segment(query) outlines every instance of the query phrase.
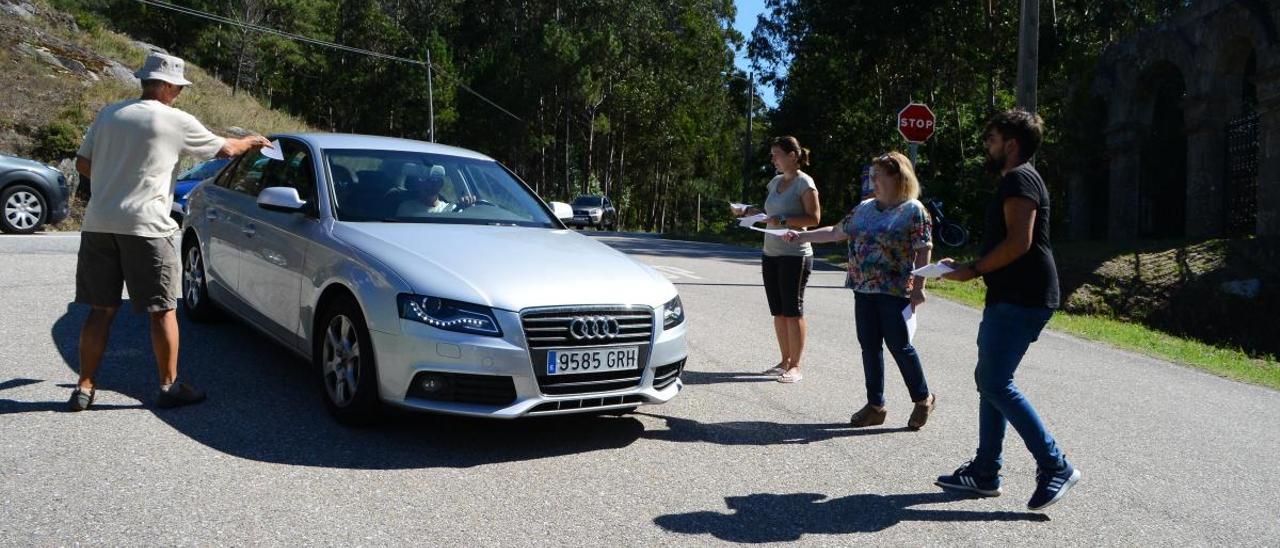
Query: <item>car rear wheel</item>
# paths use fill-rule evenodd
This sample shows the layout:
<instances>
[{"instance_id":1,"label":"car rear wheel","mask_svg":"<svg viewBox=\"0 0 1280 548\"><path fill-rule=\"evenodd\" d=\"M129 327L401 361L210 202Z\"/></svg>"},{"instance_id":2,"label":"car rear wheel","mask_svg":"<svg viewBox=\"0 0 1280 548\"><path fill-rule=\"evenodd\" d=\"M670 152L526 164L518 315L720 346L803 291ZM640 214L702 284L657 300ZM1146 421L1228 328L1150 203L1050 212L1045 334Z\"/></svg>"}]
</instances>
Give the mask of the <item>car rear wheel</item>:
<instances>
[{"instance_id":1,"label":"car rear wheel","mask_svg":"<svg viewBox=\"0 0 1280 548\"><path fill-rule=\"evenodd\" d=\"M313 351L313 361L321 375L327 409L339 423L356 426L368 424L376 420L380 405L375 361L372 344L364 318L355 302L344 296L335 301L322 312L320 328L316 334Z\"/></svg>"},{"instance_id":2,"label":"car rear wheel","mask_svg":"<svg viewBox=\"0 0 1280 548\"><path fill-rule=\"evenodd\" d=\"M7 187L0 195L0 230L6 233L17 234L29 234L38 230L48 217L48 209L43 197L39 191L30 186L20 184Z\"/></svg>"},{"instance_id":3,"label":"car rear wheel","mask_svg":"<svg viewBox=\"0 0 1280 548\"><path fill-rule=\"evenodd\" d=\"M207 287L207 270L198 242L192 241L187 243L184 250L182 288L183 297L182 302L182 307L187 318L196 323L206 323L217 318L217 311L208 294ZM191 235L188 239L195 240L195 236Z\"/></svg>"}]
</instances>

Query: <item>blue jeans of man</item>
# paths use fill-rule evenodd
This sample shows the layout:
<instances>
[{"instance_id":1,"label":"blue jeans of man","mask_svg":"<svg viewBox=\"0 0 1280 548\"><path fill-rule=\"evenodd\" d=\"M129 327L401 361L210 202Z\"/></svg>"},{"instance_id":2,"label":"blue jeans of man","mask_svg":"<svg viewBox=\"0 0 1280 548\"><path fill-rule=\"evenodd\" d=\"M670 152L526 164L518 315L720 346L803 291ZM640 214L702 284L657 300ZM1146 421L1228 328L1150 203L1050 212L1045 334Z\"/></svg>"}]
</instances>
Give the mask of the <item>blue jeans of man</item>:
<instances>
[{"instance_id":1,"label":"blue jeans of man","mask_svg":"<svg viewBox=\"0 0 1280 548\"><path fill-rule=\"evenodd\" d=\"M1015 372L1031 343L1036 341L1054 311L1046 307L1029 307L1006 303L994 303L984 309L978 336L978 361L975 371L975 378L980 397L979 424L979 445L973 467L979 473L996 474L1002 466L1002 447L1007 424L1011 424L1021 437L1041 470L1060 470L1065 464L1065 459L1034 408L1013 382Z\"/></svg>"},{"instance_id":2,"label":"blue jeans of man","mask_svg":"<svg viewBox=\"0 0 1280 548\"><path fill-rule=\"evenodd\" d=\"M861 347L868 403L879 406L884 406L884 364L882 343L889 349L906 383L912 401L922 401L928 397L929 391L919 356L909 340L906 323L901 312L910 304L909 299L886 294L855 292L855 317L858 341Z\"/></svg>"}]
</instances>

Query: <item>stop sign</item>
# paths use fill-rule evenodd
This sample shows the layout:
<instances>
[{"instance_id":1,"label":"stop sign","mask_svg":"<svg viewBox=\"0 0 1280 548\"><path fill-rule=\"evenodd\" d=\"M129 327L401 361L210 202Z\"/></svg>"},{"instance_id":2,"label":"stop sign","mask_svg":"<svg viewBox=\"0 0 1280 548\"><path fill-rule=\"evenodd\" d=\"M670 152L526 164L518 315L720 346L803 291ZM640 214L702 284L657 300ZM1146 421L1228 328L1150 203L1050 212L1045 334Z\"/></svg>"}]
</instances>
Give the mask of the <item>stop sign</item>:
<instances>
[{"instance_id":1,"label":"stop sign","mask_svg":"<svg viewBox=\"0 0 1280 548\"><path fill-rule=\"evenodd\" d=\"M918 103L911 103L901 110L898 115L898 129L900 133L909 143L921 143L929 139L935 130L935 116L928 106Z\"/></svg>"}]
</instances>

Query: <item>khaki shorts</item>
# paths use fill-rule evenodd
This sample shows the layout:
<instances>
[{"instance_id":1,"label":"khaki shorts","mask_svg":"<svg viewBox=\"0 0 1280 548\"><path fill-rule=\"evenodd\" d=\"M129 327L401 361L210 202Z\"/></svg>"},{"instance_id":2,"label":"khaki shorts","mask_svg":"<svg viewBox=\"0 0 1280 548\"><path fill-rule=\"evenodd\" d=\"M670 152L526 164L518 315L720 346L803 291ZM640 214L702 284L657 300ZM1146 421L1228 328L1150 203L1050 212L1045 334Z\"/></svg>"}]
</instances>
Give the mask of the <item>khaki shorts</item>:
<instances>
[{"instance_id":1,"label":"khaki shorts","mask_svg":"<svg viewBox=\"0 0 1280 548\"><path fill-rule=\"evenodd\" d=\"M101 307L120 307L122 300L122 290L126 286L135 312L157 312L175 309L180 291L181 269L180 259L176 244L176 236L154 238L106 233L82 232L76 274L76 302Z\"/></svg>"}]
</instances>

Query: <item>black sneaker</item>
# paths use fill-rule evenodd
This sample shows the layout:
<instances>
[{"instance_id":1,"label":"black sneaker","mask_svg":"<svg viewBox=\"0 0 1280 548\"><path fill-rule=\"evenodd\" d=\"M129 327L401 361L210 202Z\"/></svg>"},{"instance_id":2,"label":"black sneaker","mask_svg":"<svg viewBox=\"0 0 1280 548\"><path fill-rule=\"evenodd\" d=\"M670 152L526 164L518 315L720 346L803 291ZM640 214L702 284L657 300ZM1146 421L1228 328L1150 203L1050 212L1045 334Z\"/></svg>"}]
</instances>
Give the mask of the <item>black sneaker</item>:
<instances>
[{"instance_id":1,"label":"black sneaker","mask_svg":"<svg viewBox=\"0 0 1280 548\"><path fill-rule=\"evenodd\" d=\"M89 408L92 404L95 397L96 389L91 388L87 394L78 387L74 389L68 403L68 409L73 412L83 411Z\"/></svg>"},{"instance_id":2,"label":"black sneaker","mask_svg":"<svg viewBox=\"0 0 1280 548\"><path fill-rule=\"evenodd\" d=\"M995 497L1001 495L1001 478L998 474L992 475L982 475L972 469L972 461L969 461L956 470L953 474L938 477L935 484L946 489L961 490L975 493L985 496Z\"/></svg>"},{"instance_id":3,"label":"black sneaker","mask_svg":"<svg viewBox=\"0 0 1280 548\"><path fill-rule=\"evenodd\" d=\"M1035 511L1042 510L1054 504L1063 498L1070 489L1079 479L1082 474L1068 462L1061 471L1052 471L1038 470L1037 475L1037 484L1036 489L1027 505L1028 509Z\"/></svg>"},{"instance_id":4,"label":"black sneaker","mask_svg":"<svg viewBox=\"0 0 1280 548\"><path fill-rule=\"evenodd\" d=\"M186 383L177 383L167 391L162 390L158 392L155 403L158 408L171 408L199 403L205 399L206 395L204 392Z\"/></svg>"}]
</instances>

